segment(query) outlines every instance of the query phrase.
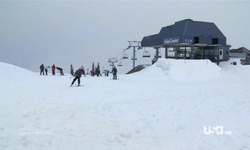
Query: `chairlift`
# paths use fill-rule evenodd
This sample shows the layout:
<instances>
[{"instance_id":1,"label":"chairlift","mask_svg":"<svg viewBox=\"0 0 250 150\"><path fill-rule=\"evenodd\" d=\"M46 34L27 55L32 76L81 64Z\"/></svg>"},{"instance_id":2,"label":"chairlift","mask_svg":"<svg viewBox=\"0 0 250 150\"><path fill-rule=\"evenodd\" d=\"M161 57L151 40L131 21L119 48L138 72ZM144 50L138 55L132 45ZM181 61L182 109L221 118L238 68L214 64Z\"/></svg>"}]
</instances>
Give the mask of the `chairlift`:
<instances>
[{"instance_id":1,"label":"chairlift","mask_svg":"<svg viewBox=\"0 0 250 150\"><path fill-rule=\"evenodd\" d=\"M145 58L147 58L151 56L150 52L144 49L143 56Z\"/></svg>"},{"instance_id":2,"label":"chairlift","mask_svg":"<svg viewBox=\"0 0 250 150\"><path fill-rule=\"evenodd\" d=\"M128 55L127 54L123 54L122 60L123 59L128 59Z\"/></svg>"},{"instance_id":3,"label":"chairlift","mask_svg":"<svg viewBox=\"0 0 250 150\"><path fill-rule=\"evenodd\" d=\"M133 60L137 60L137 57L135 55L135 59L133 59L133 57L130 59Z\"/></svg>"},{"instance_id":4,"label":"chairlift","mask_svg":"<svg viewBox=\"0 0 250 150\"><path fill-rule=\"evenodd\" d=\"M122 66L122 62L121 60L118 64L118 66Z\"/></svg>"},{"instance_id":5,"label":"chairlift","mask_svg":"<svg viewBox=\"0 0 250 150\"><path fill-rule=\"evenodd\" d=\"M115 63L119 61L115 58L110 58L108 62L113 63Z\"/></svg>"},{"instance_id":6,"label":"chairlift","mask_svg":"<svg viewBox=\"0 0 250 150\"><path fill-rule=\"evenodd\" d=\"M126 49L123 50L123 55L122 59L128 59L128 56L125 52Z\"/></svg>"}]
</instances>

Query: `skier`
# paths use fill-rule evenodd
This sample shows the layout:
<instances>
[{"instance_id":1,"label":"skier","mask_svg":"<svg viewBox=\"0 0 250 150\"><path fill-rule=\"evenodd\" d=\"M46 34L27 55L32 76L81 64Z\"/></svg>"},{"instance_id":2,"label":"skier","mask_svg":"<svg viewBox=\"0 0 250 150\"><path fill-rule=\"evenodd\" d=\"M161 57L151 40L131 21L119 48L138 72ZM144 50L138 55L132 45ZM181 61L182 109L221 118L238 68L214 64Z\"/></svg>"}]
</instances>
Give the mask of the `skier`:
<instances>
[{"instance_id":1,"label":"skier","mask_svg":"<svg viewBox=\"0 0 250 150\"><path fill-rule=\"evenodd\" d=\"M40 66L40 75L42 75L43 74L44 76L44 65L42 63Z\"/></svg>"},{"instance_id":2,"label":"skier","mask_svg":"<svg viewBox=\"0 0 250 150\"><path fill-rule=\"evenodd\" d=\"M114 66L111 72L112 74L113 72L113 79L117 79L117 70L115 66Z\"/></svg>"},{"instance_id":3,"label":"skier","mask_svg":"<svg viewBox=\"0 0 250 150\"><path fill-rule=\"evenodd\" d=\"M45 69L45 74L48 75L47 72L48 74L48 68L49 70L50 66L46 66Z\"/></svg>"},{"instance_id":4,"label":"skier","mask_svg":"<svg viewBox=\"0 0 250 150\"><path fill-rule=\"evenodd\" d=\"M74 70L72 64L70 66L70 72L73 77L74 75Z\"/></svg>"},{"instance_id":5,"label":"skier","mask_svg":"<svg viewBox=\"0 0 250 150\"><path fill-rule=\"evenodd\" d=\"M55 70L56 68L54 63L51 68L52 70L52 75L55 75Z\"/></svg>"},{"instance_id":6,"label":"skier","mask_svg":"<svg viewBox=\"0 0 250 150\"><path fill-rule=\"evenodd\" d=\"M83 73L83 68L81 68L77 70L74 75L75 77L72 82L71 85L72 86L77 79L78 81L78 86L80 86L80 79Z\"/></svg>"},{"instance_id":7,"label":"skier","mask_svg":"<svg viewBox=\"0 0 250 150\"><path fill-rule=\"evenodd\" d=\"M59 67L56 67L60 72L61 77L63 74L64 76L63 69Z\"/></svg>"}]
</instances>

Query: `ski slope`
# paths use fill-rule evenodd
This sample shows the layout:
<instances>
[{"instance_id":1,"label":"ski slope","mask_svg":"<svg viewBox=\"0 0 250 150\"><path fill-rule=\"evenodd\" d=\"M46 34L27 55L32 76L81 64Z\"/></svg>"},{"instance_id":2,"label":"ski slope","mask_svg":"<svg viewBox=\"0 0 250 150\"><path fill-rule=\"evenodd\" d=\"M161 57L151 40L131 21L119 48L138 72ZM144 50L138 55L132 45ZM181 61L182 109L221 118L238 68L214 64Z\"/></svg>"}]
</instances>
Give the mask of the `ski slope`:
<instances>
[{"instance_id":1,"label":"ski slope","mask_svg":"<svg viewBox=\"0 0 250 150\"><path fill-rule=\"evenodd\" d=\"M5 63L0 63L0 87L1 91L0 98L0 150L7 150L92 150L164 150L169 149L173 150L200 149L238 149L245 150L250 149L250 95L249 91L250 75L250 66L234 66L227 62L221 63L219 67L207 60L182 60L160 59L157 63L137 73L129 75L118 75L119 80L112 80L108 77L81 77L81 83L85 86L77 87L69 87L72 79L69 75L62 76L56 75L43 76ZM217 132L206 134L204 128L211 127L211 131L215 131L212 127L224 127Z\"/></svg>"}]
</instances>

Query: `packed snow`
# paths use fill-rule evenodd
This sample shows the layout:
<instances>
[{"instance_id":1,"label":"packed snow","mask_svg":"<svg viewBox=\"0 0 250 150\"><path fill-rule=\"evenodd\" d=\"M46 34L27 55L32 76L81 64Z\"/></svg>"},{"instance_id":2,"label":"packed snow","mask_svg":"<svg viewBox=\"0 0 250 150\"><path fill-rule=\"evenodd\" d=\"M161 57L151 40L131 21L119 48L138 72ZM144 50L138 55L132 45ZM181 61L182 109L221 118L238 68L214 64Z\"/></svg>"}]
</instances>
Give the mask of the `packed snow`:
<instances>
[{"instance_id":1,"label":"packed snow","mask_svg":"<svg viewBox=\"0 0 250 150\"><path fill-rule=\"evenodd\" d=\"M81 87L69 87L73 78L69 75L62 76L56 75L41 76L36 73L4 63L0 63L0 87L1 91L0 98L0 150L7 150L88 150L160 150L213 149L238 149L245 150L250 149L250 95L249 91L250 75L250 66L232 65L230 61L222 63L218 66L208 60L185 60L159 59L155 64L137 73L129 75L118 75L118 80L113 80L109 77L81 77Z\"/></svg>"}]
</instances>

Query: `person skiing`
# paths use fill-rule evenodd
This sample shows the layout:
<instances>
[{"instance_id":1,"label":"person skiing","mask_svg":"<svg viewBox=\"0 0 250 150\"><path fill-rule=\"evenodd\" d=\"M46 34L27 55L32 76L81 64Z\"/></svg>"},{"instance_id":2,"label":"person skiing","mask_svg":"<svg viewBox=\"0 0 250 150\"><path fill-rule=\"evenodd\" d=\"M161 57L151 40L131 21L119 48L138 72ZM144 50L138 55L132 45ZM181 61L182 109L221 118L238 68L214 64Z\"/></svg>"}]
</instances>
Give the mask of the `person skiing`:
<instances>
[{"instance_id":1,"label":"person skiing","mask_svg":"<svg viewBox=\"0 0 250 150\"><path fill-rule=\"evenodd\" d=\"M54 63L51 68L52 70L52 75L55 75L55 70L56 68Z\"/></svg>"},{"instance_id":2,"label":"person skiing","mask_svg":"<svg viewBox=\"0 0 250 150\"><path fill-rule=\"evenodd\" d=\"M50 66L46 66L45 69L45 74L48 75L47 72L48 74L48 68L49 70Z\"/></svg>"},{"instance_id":3,"label":"person skiing","mask_svg":"<svg viewBox=\"0 0 250 150\"><path fill-rule=\"evenodd\" d=\"M112 74L113 72L113 79L117 79L117 70L115 66L114 66L111 72Z\"/></svg>"},{"instance_id":4,"label":"person skiing","mask_svg":"<svg viewBox=\"0 0 250 150\"><path fill-rule=\"evenodd\" d=\"M80 86L80 79L83 73L83 68L81 68L77 70L74 75L75 77L72 82L71 85L72 86L77 79L78 81L78 86Z\"/></svg>"},{"instance_id":5,"label":"person skiing","mask_svg":"<svg viewBox=\"0 0 250 150\"><path fill-rule=\"evenodd\" d=\"M40 67L40 75L42 75L43 74L44 76L44 64L41 64Z\"/></svg>"},{"instance_id":6,"label":"person skiing","mask_svg":"<svg viewBox=\"0 0 250 150\"><path fill-rule=\"evenodd\" d=\"M74 75L74 70L72 64L70 66L70 72L73 77Z\"/></svg>"},{"instance_id":7,"label":"person skiing","mask_svg":"<svg viewBox=\"0 0 250 150\"><path fill-rule=\"evenodd\" d=\"M64 76L63 69L59 67L56 67L60 72L61 77L63 74Z\"/></svg>"}]
</instances>

